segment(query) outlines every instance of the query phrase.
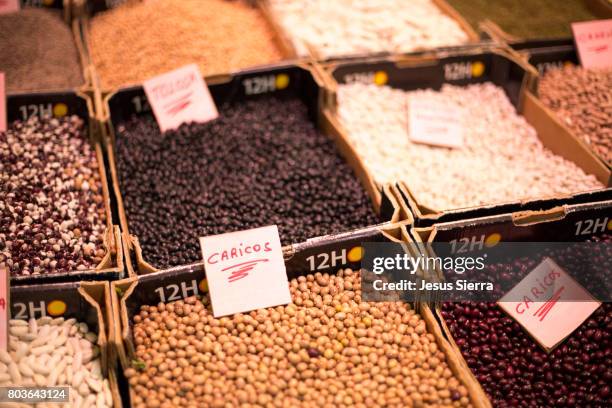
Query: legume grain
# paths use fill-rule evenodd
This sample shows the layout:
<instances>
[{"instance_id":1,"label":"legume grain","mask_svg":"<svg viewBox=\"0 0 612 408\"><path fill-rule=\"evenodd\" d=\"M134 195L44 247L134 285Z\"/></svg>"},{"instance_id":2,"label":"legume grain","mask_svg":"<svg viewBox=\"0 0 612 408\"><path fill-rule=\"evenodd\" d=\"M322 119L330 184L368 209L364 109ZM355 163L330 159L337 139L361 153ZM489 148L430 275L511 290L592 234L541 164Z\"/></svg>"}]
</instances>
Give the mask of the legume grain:
<instances>
[{"instance_id":1,"label":"legume grain","mask_svg":"<svg viewBox=\"0 0 612 408\"><path fill-rule=\"evenodd\" d=\"M594 70L586 70L579 67L570 66L560 69L549 69L539 82L539 94L542 101L557 114L562 121L574 131L576 135L592 147L593 151L609 164L612 164L612 69Z\"/></svg>"},{"instance_id":2,"label":"legume grain","mask_svg":"<svg viewBox=\"0 0 612 408\"><path fill-rule=\"evenodd\" d=\"M457 22L443 12L430 0L413 0L409 1L397 0L367 0L363 1L341 0L330 1L324 0L270 0L272 11L294 45L299 55L308 56L310 48L320 57L327 58L379 52L402 53L445 46L460 45L468 42L468 36Z\"/></svg>"},{"instance_id":3,"label":"legume grain","mask_svg":"<svg viewBox=\"0 0 612 408\"><path fill-rule=\"evenodd\" d=\"M525 39L568 38L572 35L570 25L573 22L598 19L589 9L585 0L565 0L561 2L556 0L523 1L519 0L447 0L458 11L475 27L482 21L490 19L511 35Z\"/></svg>"},{"instance_id":4,"label":"legume grain","mask_svg":"<svg viewBox=\"0 0 612 408\"><path fill-rule=\"evenodd\" d=\"M301 242L309 238L379 223L370 199L350 167L339 154L332 140L318 131L308 117L306 107L299 99L267 97L220 108L220 119L203 124L185 124L176 130L161 134L153 117L134 118L118 125L117 162L120 186L131 233L139 237L145 259L159 267L182 265L201 260L198 237L274 224L278 225L282 244Z\"/></svg>"},{"instance_id":5,"label":"legume grain","mask_svg":"<svg viewBox=\"0 0 612 408\"><path fill-rule=\"evenodd\" d=\"M47 273L68 272L93 268L101 261L104 254L102 239L105 227L104 201L97 159L94 151L89 144L82 120L75 116L59 119L39 119L34 117L26 122L13 122L6 133L0 133L0 188L3 197L0 201L0 264L6 263L12 275L38 275Z\"/></svg>"},{"instance_id":6,"label":"legume grain","mask_svg":"<svg viewBox=\"0 0 612 408\"><path fill-rule=\"evenodd\" d=\"M436 211L568 194L604 187L593 175L588 175L574 163L554 154L543 146L534 129L516 111L502 89L490 83L476 84L464 87L445 85L439 91L429 90L405 91L388 87L355 83L338 86L338 110L339 118L351 141L378 183L405 181L419 203ZM414 143L408 138L408 121L407 106L409 98L434 98L451 105L463 112L463 147L454 149Z\"/></svg>"},{"instance_id":7,"label":"legume grain","mask_svg":"<svg viewBox=\"0 0 612 408\"><path fill-rule=\"evenodd\" d=\"M26 8L19 12L0 15L0 72L6 73L6 91L10 93L17 92L72 89L84 84L77 48L70 28L61 18L60 13L38 8Z\"/></svg>"},{"instance_id":8,"label":"legume grain","mask_svg":"<svg viewBox=\"0 0 612 408\"><path fill-rule=\"evenodd\" d=\"M245 1L207 0L158 0L143 2L132 1L95 16L91 23L91 49L93 62L105 88L112 88L140 83L149 78L191 63L197 63L203 75L223 74L247 67L275 62L283 57L274 40L274 33L260 12Z\"/></svg>"},{"instance_id":9,"label":"legume grain","mask_svg":"<svg viewBox=\"0 0 612 408\"><path fill-rule=\"evenodd\" d=\"M447 406L451 407L470 406L467 389L452 372L433 335L427 332L425 321L406 302L360 303L360 278L358 273L348 269L332 275L319 273L290 280L293 304L215 319L211 314L208 296L142 307L132 320L136 357L145 365L143 370L129 369L125 372L135 396L132 401L135 408L146 407L202 406L221 407L228 405L273 406L404 407Z\"/></svg>"},{"instance_id":10,"label":"legume grain","mask_svg":"<svg viewBox=\"0 0 612 408\"><path fill-rule=\"evenodd\" d=\"M108 379L103 378L100 357L100 350L97 344L97 335L89 330L87 324L78 322L73 319L43 317L39 319L21 320L13 319L9 321L9 352L0 350L0 386L21 387L39 387L70 386L69 397L71 401L60 406L64 407L114 407Z\"/></svg>"}]
</instances>

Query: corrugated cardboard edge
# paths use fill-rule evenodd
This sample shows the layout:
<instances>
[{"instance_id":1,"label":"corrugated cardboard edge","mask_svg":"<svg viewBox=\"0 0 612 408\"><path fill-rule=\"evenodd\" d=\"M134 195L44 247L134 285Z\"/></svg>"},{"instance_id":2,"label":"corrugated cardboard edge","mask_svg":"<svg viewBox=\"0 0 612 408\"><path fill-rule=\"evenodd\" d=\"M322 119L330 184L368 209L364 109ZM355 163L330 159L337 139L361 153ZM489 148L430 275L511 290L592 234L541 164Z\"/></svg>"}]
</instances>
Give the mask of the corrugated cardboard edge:
<instances>
[{"instance_id":1,"label":"corrugated cardboard edge","mask_svg":"<svg viewBox=\"0 0 612 408\"><path fill-rule=\"evenodd\" d=\"M113 189L115 194L123 241L124 241L125 259L128 276L132 276L154 272L159 269L148 263L143 257L137 237L129 233L127 216L120 188L115 153L115 137L114 126L110 120L109 101L116 91L108 94L102 99L102 92L94 92L96 107L96 116L102 134L101 139L107 154ZM321 91L320 96L317 128L333 140L338 150L354 172L371 199L374 210L379 214L382 197L381 189L389 200L393 208L392 222L400 222L400 207L395 195L391 191L391 187L385 185L380 189L375 185L371 176L366 170L364 164L337 127L335 122L324 109L325 105L323 99L325 95L324 81L316 67L310 64L298 62L292 65L310 72ZM231 78L231 74L212 76L211 84L224 82ZM138 265L133 265L130 255L133 250Z\"/></svg>"},{"instance_id":2,"label":"corrugated cardboard edge","mask_svg":"<svg viewBox=\"0 0 612 408\"><path fill-rule=\"evenodd\" d=\"M486 393L470 369L461 352L454 340L445 322L440 313L439 308L435 309L435 317L428 305L424 305L423 308L428 311L426 313L432 325L436 326L437 338L441 339L448 354L449 358L449 365L454 366L461 374L464 379L473 403L477 407L490 408L492 405Z\"/></svg>"},{"instance_id":3,"label":"corrugated cardboard edge","mask_svg":"<svg viewBox=\"0 0 612 408\"><path fill-rule=\"evenodd\" d=\"M437 321L428 304L421 304L420 309L421 315L425 321L429 332L433 333L438 345L443 351L447 358L447 362L453 373L468 390L469 399L476 408L491 408L492 405L482 387L473 374L467 365L460 351L445 329L445 324L441 321Z\"/></svg>"},{"instance_id":4,"label":"corrugated cardboard edge","mask_svg":"<svg viewBox=\"0 0 612 408\"><path fill-rule=\"evenodd\" d=\"M119 389L117 377L114 370L116 365L112 348L112 321L113 311L111 303L109 282L81 282L77 292L96 310L99 328L98 339L97 343L100 348L101 356L101 364L103 375L108 379L113 401L113 408L122 408L122 402L119 393ZM104 302L106 314L104 316L100 304Z\"/></svg>"}]
</instances>

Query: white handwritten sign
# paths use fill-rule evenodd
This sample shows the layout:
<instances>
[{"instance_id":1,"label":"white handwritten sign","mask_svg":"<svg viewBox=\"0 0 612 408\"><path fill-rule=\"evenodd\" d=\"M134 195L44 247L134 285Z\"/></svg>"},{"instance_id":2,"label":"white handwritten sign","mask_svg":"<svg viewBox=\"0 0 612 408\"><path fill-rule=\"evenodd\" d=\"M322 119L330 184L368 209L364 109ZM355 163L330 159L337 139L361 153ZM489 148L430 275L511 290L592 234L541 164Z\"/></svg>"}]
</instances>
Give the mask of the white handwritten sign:
<instances>
[{"instance_id":1,"label":"white handwritten sign","mask_svg":"<svg viewBox=\"0 0 612 408\"><path fill-rule=\"evenodd\" d=\"M3 14L16 12L20 10L20 1L18 0L0 0L0 14Z\"/></svg>"},{"instance_id":2,"label":"white handwritten sign","mask_svg":"<svg viewBox=\"0 0 612 408\"><path fill-rule=\"evenodd\" d=\"M143 87L158 123L162 132L179 127L184 122L205 122L218 118L218 112L211 95L196 64L191 64L170 72L154 77L144 82Z\"/></svg>"},{"instance_id":3,"label":"white handwritten sign","mask_svg":"<svg viewBox=\"0 0 612 408\"><path fill-rule=\"evenodd\" d=\"M588 292L550 258L545 258L541 263L498 302L499 306L525 328L528 332L545 350L549 352L567 337L587 319L600 305Z\"/></svg>"},{"instance_id":4,"label":"white handwritten sign","mask_svg":"<svg viewBox=\"0 0 612 408\"><path fill-rule=\"evenodd\" d=\"M291 298L277 225L259 228L200 238L200 242L205 265L206 274L214 316L217 317L290 303Z\"/></svg>"},{"instance_id":5,"label":"white handwritten sign","mask_svg":"<svg viewBox=\"0 0 612 408\"><path fill-rule=\"evenodd\" d=\"M409 137L411 141L425 144L455 148L460 148L463 144L463 128L461 111L455 106L444 102L438 98L428 98L409 96L408 103Z\"/></svg>"},{"instance_id":6,"label":"white handwritten sign","mask_svg":"<svg viewBox=\"0 0 612 408\"><path fill-rule=\"evenodd\" d=\"M612 67L612 18L605 20L599 20L575 23L571 24L580 60L582 66L587 69Z\"/></svg>"}]
</instances>

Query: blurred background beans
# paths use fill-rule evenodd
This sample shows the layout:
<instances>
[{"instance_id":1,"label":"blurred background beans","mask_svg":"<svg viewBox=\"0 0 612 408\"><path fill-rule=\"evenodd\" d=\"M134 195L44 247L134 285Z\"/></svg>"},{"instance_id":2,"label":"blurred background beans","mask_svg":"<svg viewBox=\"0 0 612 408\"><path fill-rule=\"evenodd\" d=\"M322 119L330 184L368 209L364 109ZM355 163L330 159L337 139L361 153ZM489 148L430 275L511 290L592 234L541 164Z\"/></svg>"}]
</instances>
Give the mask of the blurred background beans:
<instances>
[{"instance_id":1,"label":"blurred background beans","mask_svg":"<svg viewBox=\"0 0 612 408\"><path fill-rule=\"evenodd\" d=\"M19 92L49 90L64 90L82 86L84 82L78 51L70 28L63 20L60 12L36 8L26 8L19 12L0 15L0 72L6 72L6 89L8 93Z\"/></svg>"},{"instance_id":2,"label":"blurred background beans","mask_svg":"<svg viewBox=\"0 0 612 408\"><path fill-rule=\"evenodd\" d=\"M468 36L454 19L444 13L430 0L364 0L360 1L344 0L270 0L270 6L277 20L286 32L294 45L299 55L308 56L310 49L320 56L327 58L358 54L386 52L399 53L438 47L464 44L468 42Z\"/></svg>"},{"instance_id":3,"label":"blurred background beans","mask_svg":"<svg viewBox=\"0 0 612 408\"><path fill-rule=\"evenodd\" d=\"M299 99L266 97L220 108L220 118L204 124L191 123L161 134L153 117L136 117L118 125L117 160L120 187L131 233L139 237L145 259L158 267L176 266L202 260L198 237L276 224L283 244L302 242L309 238L375 224L379 221L367 194L350 167L338 153L332 140L318 131L308 116L306 107Z\"/></svg>"},{"instance_id":4,"label":"blurred background beans","mask_svg":"<svg viewBox=\"0 0 612 408\"><path fill-rule=\"evenodd\" d=\"M91 22L91 46L92 58L104 88L111 88L139 83L151 77L191 63L197 63L203 75L226 73L247 67L275 62L281 59L282 55L275 42L274 32L258 9L242 0L150 0L145 2L133 1L94 16Z\"/></svg>"},{"instance_id":5,"label":"blurred background beans","mask_svg":"<svg viewBox=\"0 0 612 408\"><path fill-rule=\"evenodd\" d=\"M612 165L612 69L588 70L575 66L568 66L561 69L552 69L547 71L539 83L539 95L542 101L557 114L561 121L569 127L577 136L590 145L594 152L606 162Z\"/></svg>"},{"instance_id":6,"label":"blurred background beans","mask_svg":"<svg viewBox=\"0 0 612 408\"><path fill-rule=\"evenodd\" d=\"M513 0L446 0L475 27L483 20L490 19L509 34L516 37L528 39L561 38L568 38L572 36L570 23L580 21L598 19L587 6L587 0L539 0L535 1Z\"/></svg>"}]
</instances>

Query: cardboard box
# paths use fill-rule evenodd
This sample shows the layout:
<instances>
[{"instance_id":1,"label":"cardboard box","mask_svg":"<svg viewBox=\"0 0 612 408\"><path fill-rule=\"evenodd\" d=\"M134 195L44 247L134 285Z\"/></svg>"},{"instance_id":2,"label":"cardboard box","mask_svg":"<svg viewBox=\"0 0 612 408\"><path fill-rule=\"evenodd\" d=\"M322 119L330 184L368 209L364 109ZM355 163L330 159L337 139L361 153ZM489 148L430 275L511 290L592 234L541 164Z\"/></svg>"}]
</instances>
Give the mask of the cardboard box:
<instances>
[{"instance_id":1,"label":"cardboard box","mask_svg":"<svg viewBox=\"0 0 612 408\"><path fill-rule=\"evenodd\" d=\"M292 56L297 58L302 57L306 59L321 62L344 61L357 60L368 57L376 56L381 57L391 55L387 52L372 53L362 54L363 53L349 55L337 56L327 58L323 57L313 47L308 47L308 55L299 55L295 42L289 33L280 23L272 8L268 0L255 0L277 32L282 41L291 52ZM444 0L431 0L440 11L456 21L459 26L467 35L468 39L468 43L464 45L440 47L437 49L441 50L461 48L467 48L480 41L480 37L472 27L451 5ZM410 54L417 55L421 53L432 51L429 49L421 49ZM320 17L325 19L325 16Z\"/></svg>"},{"instance_id":2,"label":"cardboard box","mask_svg":"<svg viewBox=\"0 0 612 408\"><path fill-rule=\"evenodd\" d=\"M72 283L45 284L13 287L10 290L11 318L27 320L32 318L37 319L44 316L49 316L54 318L61 317L67 319L74 318L81 322L87 323L89 329L98 335L97 344L100 348L100 358L103 375L108 378L113 396L113 407L121 408L122 404L115 372L113 370L116 364L113 360L116 356L110 349L111 338L108 331L113 315L110 292L110 286L108 282L74 282Z\"/></svg>"},{"instance_id":3,"label":"cardboard box","mask_svg":"<svg viewBox=\"0 0 612 408\"><path fill-rule=\"evenodd\" d=\"M68 115L76 115L84 120L90 143L95 153L97 158L105 209L106 227L104 234L104 243L105 255L99 265L95 269L83 271L73 271L65 273L59 273L11 277L11 285L17 285L37 282L60 281L66 281L116 279L122 277L123 269L123 254L119 227L113 224L106 168L101 146L99 130L97 123L93 118L93 108L91 99L81 93L66 91L67 92L9 94L7 98L7 120L9 124L16 120L25 120L33 116L46 117L62 117Z\"/></svg>"},{"instance_id":4,"label":"cardboard box","mask_svg":"<svg viewBox=\"0 0 612 408\"><path fill-rule=\"evenodd\" d=\"M567 40L562 42L560 41L552 45L545 44L541 46L539 45L533 46L533 44L521 44L512 47L516 52L537 70L538 76L536 83L536 87L535 94L538 95L537 88L537 84L541 78L549 69L560 69L566 66L580 66L577 50L573 40ZM612 163L607 163L602 157L592 150L591 146L578 137L575 138L602 163L608 168L612 168ZM557 114L547 107L543 109L550 115L557 118ZM567 128L560 118L558 120L564 128ZM567 131L572 132L568 127Z\"/></svg>"},{"instance_id":5,"label":"cardboard box","mask_svg":"<svg viewBox=\"0 0 612 408\"><path fill-rule=\"evenodd\" d=\"M320 69L324 72L327 90L326 102L332 115L337 111L336 89L339 84L354 82L371 83L407 90L430 88L440 89L443 84L463 86L474 83L490 82L502 87L517 110L536 130L543 145L554 153L574 162L588 173L595 175L602 184L609 185L612 181L612 172L596 158L586 146L569 132L550 111L545 108L535 95L537 72L513 53L497 47L484 46L473 49L469 52L448 52L416 57L405 57L372 58L359 61L326 64ZM484 206L439 211L420 204L410 190L410 184L398 180L397 188L407 207L413 214L418 226L430 225L436 222L443 222L522 210L538 209L563 203L577 203L601 200L612 196L612 190L598 190L590 192L577 192L569 196L557 197L543 197L537 200L497 203ZM337 119L333 119L346 140L350 140Z\"/></svg>"},{"instance_id":6,"label":"cardboard box","mask_svg":"<svg viewBox=\"0 0 612 408\"><path fill-rule=\"evenodd\" d=\"M132 320L141 305L156 305L160 302L168 302L207 292L205 273L201 266L193 265L188 267L180 267L145 275L112 282L111 289L113 306L116 311L113 322L114 341L121 365L124 370L132 366L133 357L135 353L135 346L132 340ZM491 407L482 390L462 361L462 357L453 350L452 346L444 336L441 329L432 312L425 304L424 307L418 309L426 323L428 332L433 334L440 349L445 353L447 361L453 373L468 390L470 400L475 407ZM405 242L409 240L406 224L397 224L386 228L376 237L363 236L360 241ZM285 261L289 278L305 275L313 272L303 268L294 268L291 258ZM311 252L311 247L296 248L293 257L302 258L307 258ZM334 271L347 266L335 267Z\"/></svg>"},{"instance_id":7,"label":"cardboard box","mask_svg":"<svg viewBox=\"0 0 612 408\"><path fill-rule=\"evenodd\" d=\"M205 78L211 93L218 107L227 102L248 100L264 93L269 93L279 95L294 94L301 98L307 106L312 120L317 123L320 130L334 141L340 153L351 167L371 198L374 210L380 215L382 220L392 222L400 222L400 215L405 216L404 220L411 221L407 213L401 213L392 186L376 186L361 161L336 128L328 113L321 110L323 97L321 83L316 71L306 64L295 65L289 64L280 64L270 67L244 71L234 74ZM131 87L122 89L105 97L102 110L98 112L108 156L109 164L120 223L129 253L134 252L136 266L128 260L128 273L148 273L156 270L155 266L147 263L142 257L137 238L129 234L129 221L125 212L117 174L114 148L116 136L113 123L118 123L134 115L148 115L152 114L142 87ZM287 85L277 88L275 80L280 77L287 80Z\"/></svg>"}]
</instances>

